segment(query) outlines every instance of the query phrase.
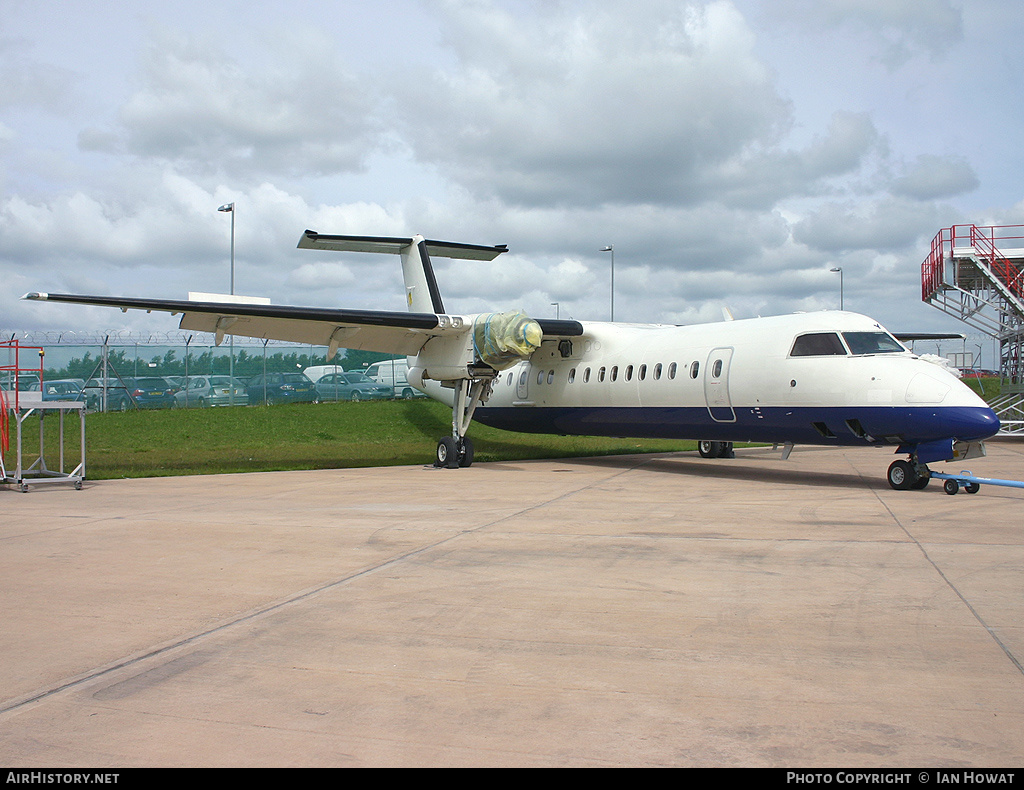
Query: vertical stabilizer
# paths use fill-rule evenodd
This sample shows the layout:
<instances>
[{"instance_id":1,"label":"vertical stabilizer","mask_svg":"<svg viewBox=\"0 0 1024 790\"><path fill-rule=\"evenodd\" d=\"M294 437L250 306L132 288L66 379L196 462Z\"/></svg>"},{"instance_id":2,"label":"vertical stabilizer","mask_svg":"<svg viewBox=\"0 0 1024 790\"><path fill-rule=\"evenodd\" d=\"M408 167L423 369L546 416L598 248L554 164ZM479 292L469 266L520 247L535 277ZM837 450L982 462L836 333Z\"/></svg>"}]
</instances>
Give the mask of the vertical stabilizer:
<instances>
[{"instance_id":1,"label":"vertical stabilizer","mask_svg":"<svg viewBox=\"0 0 1024 790\"><path fill-rule=\"evenodd\" d=\"M403 273L409 310L413 312L441 314L445 312L427 247L427 243L422 235L412 237L411 243L402 249L401 254Z\"/></svg>"}]
</instances>

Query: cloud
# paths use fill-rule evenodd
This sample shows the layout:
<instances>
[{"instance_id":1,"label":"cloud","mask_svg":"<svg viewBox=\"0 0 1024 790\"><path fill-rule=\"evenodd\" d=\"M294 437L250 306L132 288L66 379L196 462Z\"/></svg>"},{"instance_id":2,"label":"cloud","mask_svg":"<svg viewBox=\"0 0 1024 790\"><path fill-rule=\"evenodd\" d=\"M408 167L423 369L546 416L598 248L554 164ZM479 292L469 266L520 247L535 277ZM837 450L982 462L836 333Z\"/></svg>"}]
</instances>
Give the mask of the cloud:
<instances>
[{"instance_id":1,"label":"cloud","mask_svg":"<svg viewBox=\"0 0 1024 790\"><path fill-rule=\"evenodd\" d=\"M865 164L870 154L881 151L884 147L884 141L867 114L838 111L833 114L827 134L816 136L806 148L799 150L762 150L741 155L705 172L703 193L717 196L733 206L768 208L787 198L819 194L835 179L856 174Z\"/></svg>"},{"instance_id":2,"label":"cloud","mask_svg":"<svg viewBox=\"0 0 1024 790\"><path fill-rule=\"evenodd\" d=\"M933 236L943 221L943 209L933 204L890 197L871 201L861 201L857 203L825 203L794 224L793 235L795 240L814 249L834 254L855 250L886 251L901 250L914 245L923 238Z\"/></svg>"},{"instance_id":3,"label":"cloud","mask_svg":"<svg viewBox=\"0 0 1024 790\"><path fill-rule=\"evenodd\" d=\"M41 108L51 112L58 112L66 105L73 93L73 87L80 79L70 70L38 62L27 54L32 47L30 43L24 40L0 37L0 108L23 107Z\"/></svg>"},{"instance_id":4,"label":"cloud","mask_svg":"<svg viewBox=\"0 0 1024 790\"><path fill-rule=\"evenodd\" d=\"M895 195L921 200L932 200L950 197L972 191L980 185L978 177L966 158L959 156L950 156L920 155L905 170L904 174L892 181L891 190Z\"/></svg>"},{"instance_id":5,"label":"cloud","mask_svg":"<svg viewBox=\"0 0 1024 790\"><path fill-rule=\"evenodd\" d=\"M941 58L951 45L964 40L963 12L948 0L773 0L773 12L809 29L824 26L830 28L856 30L867 34L874 40L879 52L878 59L891 69L898 68L917 54L924 54L933 59Z\"/></svg>"},{"instance_id":6,"label":"cloud","mask_svg":"<svg viewBox=\"0 0 1024 790\"><path fill-rule=\"evenodd\" d=\"M189 290L226 291L230 222L216 206L236 202L236 290L282 303L405 309L398 260L295 250L300 231L405 236L419 231L434 238L511 246L495 263L435 261L447 309L464 312L522 306L536 313L599 319L608 317L609 256L600 247L616 244L616 318L661 321L718 320L723 302L740 317L838 306L835 265L844 266L846 303L877 316L939 313L915 302L920 260L937 228L978 215L963 196L1000 169L986 162L985 136L1013 123L978 123L969 148L960 147L962 131L935 123L922 127L920 98L947 94L949 105L969 106L983 118L990 107L1016 107L1003 81L976 79L977 61L940 67L927 62L975 30L945 0L630 0L509 3L496 0L413 0L393 14L418 23L385 31L380 12L352 6L329 17L300 6L256 5L238 25L221 24L231 13L190 0L172 11L154 5L148 30L126 14L80 13L77 42L43 22L58 14L29 8L0 51L0 104L9 109L0 125L0 269L9 288L0 294L0 313L13 324L60 326L144 321L170 327L169 318L13 302L12 289L178 296ZM98 40L110 41L111 57L88 58ZM986 5L990 31L999 28L999 16ZM78 76L58 65L90 64ZM1024 215L1019 205L1004 214L1012 222Z\"/></svg>"},{"instance_id":7,"label":"cloud","mask_svg":"<svg viewBox=\"0 0 1024 790\"><path fill-rule=\"evenodd\" d=\"M173 160L188 168L209 172L211 164L219 172L236 176L277 173L309 176L360 170L367 156L380 145L380 127L375 118L374 101L354 75L345 69L327 37L312 31L284 35L264 57L245 67L225 54L214 41L196 36L162 32L146 47L143 62L144 87L129 98L119 112L127 150L135 155ZM83 147L110 149L113 144L110 138L92 129L82 140Z\"/></svg>"},{"instance_id":8,"label":"cloud","mask_svg":"<svg viewBox=\"0 0 1024 790\"><path fill-rule=\"evenodd\" d=\"M609 3L592 12L572 14L576 6L559 4L540 8L542 19L519 17L490 3L451 3L442 6L448 33L445 40L457 63L426 75L404 74L404 85L395 85L403 134L419 158L442 165L455 180L479 197L496 196L507 203L556 205L641 202L660 203L695 202L715 195L714 183L706 174L752 147L772 145L789 125L791 109L773 87L770 74L754 54L754 35L731 2L714 2L706 5L667 3Z\"/></svg>"}]
</instances>

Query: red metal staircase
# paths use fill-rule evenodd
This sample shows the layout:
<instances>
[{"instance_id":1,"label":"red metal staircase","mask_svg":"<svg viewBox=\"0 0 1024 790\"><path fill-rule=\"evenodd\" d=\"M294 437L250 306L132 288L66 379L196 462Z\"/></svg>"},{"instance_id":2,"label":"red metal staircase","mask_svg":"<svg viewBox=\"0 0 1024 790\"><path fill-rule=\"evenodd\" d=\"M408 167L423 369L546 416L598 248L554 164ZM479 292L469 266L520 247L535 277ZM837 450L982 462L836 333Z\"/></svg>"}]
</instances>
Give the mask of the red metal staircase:
<instances>
[{"instance_id":1,"label":"red metal staircase","mask_svg":"<svg viewBox=\"0 0 1024 790\"><path fill-rule=\"evenodd\" d=\"M922 300L999 340L1001 374L1012 386L1021 387L1024 383L1024 262L1024 225L1000 226L955 225L940 231L932 241L930 253L922 264Z\"/></svg>"}]
</instances>

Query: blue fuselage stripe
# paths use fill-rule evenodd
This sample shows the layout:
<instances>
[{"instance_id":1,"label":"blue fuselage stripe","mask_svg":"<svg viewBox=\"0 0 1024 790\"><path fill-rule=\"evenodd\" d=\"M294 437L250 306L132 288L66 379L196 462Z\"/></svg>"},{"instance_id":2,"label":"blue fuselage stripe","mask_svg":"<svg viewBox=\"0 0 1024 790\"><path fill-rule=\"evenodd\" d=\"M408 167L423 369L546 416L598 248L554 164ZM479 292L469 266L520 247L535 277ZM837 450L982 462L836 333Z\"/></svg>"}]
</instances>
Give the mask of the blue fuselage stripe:
<instances>
[{"instance_id":1,"label":"blue fuselage stripe","mask_svg":"<svg viewBox=\"0 0 1024 790\"><path fill-rule=\"evenodd\" d=\"M984 407L875 407L733 407L734 421L717 421L706 407L482 407L477 409L474 419L489 426L515 431L555 434L752 442L863 446L867 444L913 444L951 438L966 441L975 441L996 434L1000 423L992 410ZM715 414L727 418L732 415Z\"/></svg>"}]
</instances>

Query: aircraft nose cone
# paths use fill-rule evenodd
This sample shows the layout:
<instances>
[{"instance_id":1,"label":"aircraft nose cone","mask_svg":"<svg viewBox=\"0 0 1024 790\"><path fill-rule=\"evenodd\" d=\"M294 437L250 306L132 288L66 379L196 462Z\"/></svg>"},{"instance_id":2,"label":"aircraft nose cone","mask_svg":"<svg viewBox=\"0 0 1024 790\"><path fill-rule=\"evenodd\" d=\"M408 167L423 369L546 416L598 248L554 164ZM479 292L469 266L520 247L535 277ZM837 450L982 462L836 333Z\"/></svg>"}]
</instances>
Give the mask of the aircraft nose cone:
<instances>
[{"instance_id":1,"label":"aircraft nose cone","mask_svg":"<svg viewBox=\"0 0 1024 790\"><path fill-rule=\"evenodd\" d=\"M990 408L984 407L971 410L961 416L957 430L957 438L967 441L974 441L984 439L996 434L1000 428L1000 422L994 411Z\"/></svg>"}]
</instances>

